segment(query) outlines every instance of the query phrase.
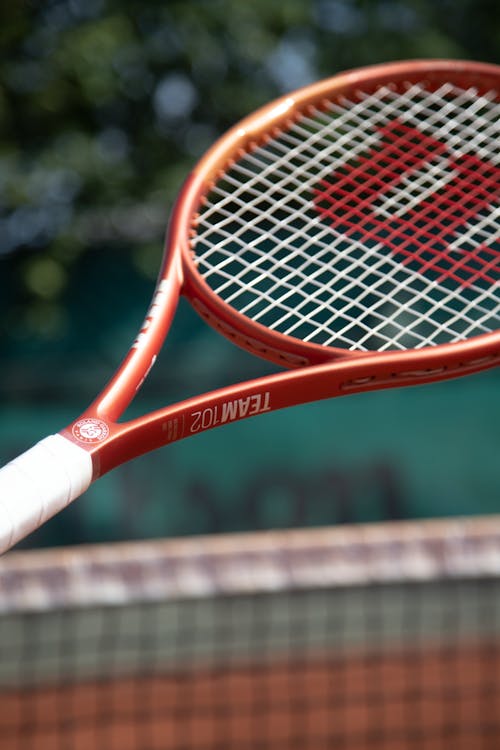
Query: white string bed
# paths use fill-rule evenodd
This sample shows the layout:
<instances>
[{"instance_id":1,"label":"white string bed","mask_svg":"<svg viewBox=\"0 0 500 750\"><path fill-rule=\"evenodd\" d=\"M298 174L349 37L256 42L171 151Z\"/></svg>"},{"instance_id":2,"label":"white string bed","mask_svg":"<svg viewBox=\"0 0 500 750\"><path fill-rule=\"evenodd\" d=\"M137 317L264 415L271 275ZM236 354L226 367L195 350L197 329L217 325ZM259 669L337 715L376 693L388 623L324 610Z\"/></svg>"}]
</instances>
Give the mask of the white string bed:
<instances>
[{"instance_id":1,"label":"white string bed","mask_svg":"<svg viewBox=\"0 0 500 750\"><path fill-rule=\"evenodd\" d=\"M500 106L497 92L484 96L446 84L432 92L417 84L402 92L387 88L330 104L324 109L301 115L293 125L239 159L215 186L200 209L193 246L200 274L225 302L249 318L273 330L311 343L357 350L382 350L418 348L465 339L500 328L500 155L498 147L500 131ZM389 149L380 130L394 125L416 130L427 143L426 148L409 136L398 135ZM366 169L366 187L358 176L355 190L339 203L334 194L346 176ZM467 175L461 178L456 166L462 160L469 164ZM333 190L331 204L326 206L320 191ZM386 155L396 151L398 158L387 164ZM428 145L431 140L442 145L433 152ZM337 205L346 215L337 217ZM469 167L478 163L478 173ZM428 150L420 160L421 148ZM432 215L434 203L439 216Z\"/></svg>"}]
</instances>

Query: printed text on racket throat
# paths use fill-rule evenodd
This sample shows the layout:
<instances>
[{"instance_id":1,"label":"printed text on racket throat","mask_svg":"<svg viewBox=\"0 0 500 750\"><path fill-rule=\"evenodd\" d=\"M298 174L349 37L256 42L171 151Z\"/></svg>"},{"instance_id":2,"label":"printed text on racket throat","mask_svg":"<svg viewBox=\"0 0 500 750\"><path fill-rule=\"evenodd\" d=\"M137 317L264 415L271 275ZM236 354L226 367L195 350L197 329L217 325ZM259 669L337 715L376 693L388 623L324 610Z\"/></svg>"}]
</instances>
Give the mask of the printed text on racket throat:
<instances>
[{"instance_id":1,"label":"printed text on racket throat","mask_svg":"<svg viewBox=\"0 0 500 750\"><path fill-rule=\"evenodd\" d=\"M191 413L191 420L190 433L196 433L220 425L263 413L271 410L270 399L270 391L253 394L249 396L241 397L225 401Z\"/></svg>"}]
</instances>

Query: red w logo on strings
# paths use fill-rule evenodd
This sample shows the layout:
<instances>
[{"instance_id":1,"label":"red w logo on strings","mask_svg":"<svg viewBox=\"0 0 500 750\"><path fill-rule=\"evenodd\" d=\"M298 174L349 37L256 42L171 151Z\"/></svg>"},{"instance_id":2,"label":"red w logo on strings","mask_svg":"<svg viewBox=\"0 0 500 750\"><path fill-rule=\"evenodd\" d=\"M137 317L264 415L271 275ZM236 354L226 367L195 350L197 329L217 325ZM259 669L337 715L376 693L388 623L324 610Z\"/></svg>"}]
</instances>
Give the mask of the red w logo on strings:
<instances>
[{"instance_id":1,"label":"red w logo on strings","mask_svg":"<svg viewBox=\"0 0 500 750\"><path fill-rule=\"evenodd\" d=\"M366 244L378 244L387 249L404 264L441 282L447 279L465 288L476 282L489 285L500 281L500 252L498 231L494 232L492 214L500 193L500 169L491 163L473 155L456 154L445 144L398 120L394 120L378 130L380 141L352 164L346 164L321 181L314 191L314 202L317 212L335 229Z\"/></svg>"}]
</instances>

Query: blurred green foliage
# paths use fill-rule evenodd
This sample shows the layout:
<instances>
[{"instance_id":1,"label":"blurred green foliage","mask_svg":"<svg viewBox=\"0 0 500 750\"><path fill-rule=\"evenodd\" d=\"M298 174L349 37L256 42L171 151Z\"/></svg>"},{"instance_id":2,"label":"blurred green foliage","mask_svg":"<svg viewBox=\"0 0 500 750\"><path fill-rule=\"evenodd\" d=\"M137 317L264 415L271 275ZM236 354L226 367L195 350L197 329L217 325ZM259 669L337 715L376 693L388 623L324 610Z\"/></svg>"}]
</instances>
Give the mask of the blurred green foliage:
<instances>
[{"instance_id":1,"label":"blurred green foliage","mask_svg":"<svg viewBox=\"0 0 500 750\"><path fill-rule=\"evenodd\" d=\"M398 58L425 57L461 57L496 61L500 39L500 4L495 0L271 0L149 0L35 0L0 5L0 355L4 361L39 347L60 351L85 348L85 325L95 326L92 316L85 321L77 308L85 297L80 286L102 273L99 263L120 265L120 281L133 296L134 285L149 284L157 269L168 208L189 168L219 133L244 115L278 94L343 69ZM106 326L104 312L116 313L111 300L95 316Z\"/></svg>"}]
</instances>

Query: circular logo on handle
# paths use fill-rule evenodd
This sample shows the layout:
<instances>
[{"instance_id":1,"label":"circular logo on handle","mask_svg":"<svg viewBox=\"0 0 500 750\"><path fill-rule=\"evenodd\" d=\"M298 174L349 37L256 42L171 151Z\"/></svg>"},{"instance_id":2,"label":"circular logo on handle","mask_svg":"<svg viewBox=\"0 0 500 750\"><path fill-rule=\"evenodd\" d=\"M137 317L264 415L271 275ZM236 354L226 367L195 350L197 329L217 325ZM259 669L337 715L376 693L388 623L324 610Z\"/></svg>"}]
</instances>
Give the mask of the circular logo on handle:
<instances>
[{"instance_id":1,"label":"circular logo on handle","mask_svg":"<svg viewBox=\"0 0 500 750\"><path fill-rule=\"evenodd\" d=\"M101 442L107 438L109 434L109 428L105 421L95 418L85 418L80 420L73 425L72 432L73 436L79 441L85 443L94 443Z\"/></svg>"}]
</instances>

